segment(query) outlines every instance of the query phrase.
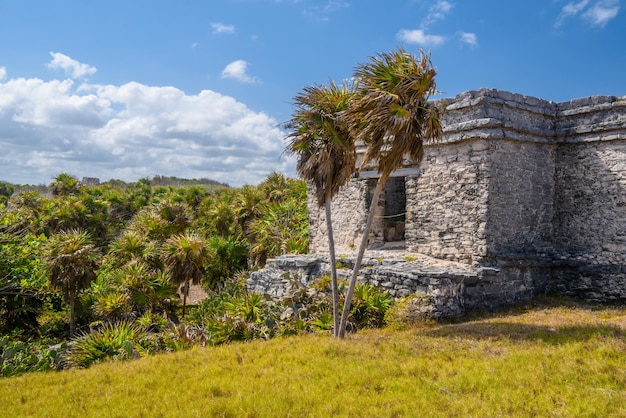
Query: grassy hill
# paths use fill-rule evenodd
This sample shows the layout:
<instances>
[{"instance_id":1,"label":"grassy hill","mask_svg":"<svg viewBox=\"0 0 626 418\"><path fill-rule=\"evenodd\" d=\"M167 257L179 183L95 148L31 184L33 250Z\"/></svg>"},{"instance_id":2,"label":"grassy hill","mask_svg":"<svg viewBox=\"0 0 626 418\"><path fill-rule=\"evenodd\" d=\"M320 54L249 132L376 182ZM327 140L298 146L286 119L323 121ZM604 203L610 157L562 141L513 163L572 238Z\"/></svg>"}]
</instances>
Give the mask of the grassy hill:
<instances>
[{"instance_id":1,"label":"grassy hill","mask_svg":"<svg viewBox=\"0 0 626 418\"><path fill-rule=\"evenodd\" d=\"M159 355L125 363L107 363L83 370L31 374L0 380L0 416L15 417L36 416L179 417L337 417L471 417L511 416L528 417L626 417L626 309L589 306L563 300L541 299L504 313L484 316L454 324L427 324L404 330L383 329L361 332L338 341L326 335L306 335Z\"/></svg>"}]
</instances>

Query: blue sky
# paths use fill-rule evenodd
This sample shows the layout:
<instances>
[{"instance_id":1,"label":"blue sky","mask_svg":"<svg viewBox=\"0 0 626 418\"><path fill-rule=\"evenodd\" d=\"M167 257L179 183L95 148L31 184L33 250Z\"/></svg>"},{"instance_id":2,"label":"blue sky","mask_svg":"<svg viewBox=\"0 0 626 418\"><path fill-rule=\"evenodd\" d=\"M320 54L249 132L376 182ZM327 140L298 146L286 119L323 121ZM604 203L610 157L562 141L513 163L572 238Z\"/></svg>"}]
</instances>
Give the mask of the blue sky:
<instances>
[{"instance_id":1,"label":"blue sky","mask_svg":"<svg viewBox=\"0 0 626 418\"><path fill-rule=\"evenodd\" d=\"M348 79L356 65L376 54L402 47L416 54L422 49L428 51L438 72L437 84L443 98L486 86L556 101L598 94L626 96L626 0L377 0L119 0L96 1L0 0L0 180L21 183L48 184L58 173L131 181L160 174L191 178L206 177L233 185L256 184L274 170L294 175L294 158L283 154L285 133L280 127L291 115L293 98L304 86Z\"/></svg>"}]
</instances>

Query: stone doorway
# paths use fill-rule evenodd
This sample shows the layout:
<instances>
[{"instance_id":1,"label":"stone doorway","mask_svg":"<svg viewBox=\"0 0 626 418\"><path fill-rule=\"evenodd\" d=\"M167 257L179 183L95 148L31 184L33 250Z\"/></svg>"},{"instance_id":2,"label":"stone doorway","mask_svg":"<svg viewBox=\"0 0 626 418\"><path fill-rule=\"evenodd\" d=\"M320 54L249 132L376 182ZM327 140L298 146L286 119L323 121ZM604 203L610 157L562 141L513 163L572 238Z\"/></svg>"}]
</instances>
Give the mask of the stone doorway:
<instances>
[{"instance_id":1,"label":"stone doorway","mask_svg":"<svg viewBox=\"0 0 626 418\"><path fill-rule=\"evenodd\" d=\"M403 242L405 238L406 206L406 194L405 177L391 177L386 181L382 197L384 204L384 215L382 216L383 234L383 239L384 243L397 242Z\"/></svg>"}]
</instances>

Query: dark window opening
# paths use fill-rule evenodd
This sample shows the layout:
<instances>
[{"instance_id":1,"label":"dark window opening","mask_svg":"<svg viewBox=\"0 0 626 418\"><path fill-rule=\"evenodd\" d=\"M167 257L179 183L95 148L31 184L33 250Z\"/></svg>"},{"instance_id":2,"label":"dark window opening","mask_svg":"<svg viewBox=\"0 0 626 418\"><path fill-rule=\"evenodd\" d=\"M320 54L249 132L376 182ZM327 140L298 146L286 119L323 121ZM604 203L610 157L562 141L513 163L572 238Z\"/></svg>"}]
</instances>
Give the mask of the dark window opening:
<instances>
[{"instance_id":1,"label":"dark window opening","mask_svg":"<svg viewBox=\"0 0 626 418\"><path fill-rule=\"evenodd\" d=\"M406 204L405 177L391 177L385 182L383 201L384 199L383 233L384 242L388 242L405 241Z\"/></svg>"}]
</instances>

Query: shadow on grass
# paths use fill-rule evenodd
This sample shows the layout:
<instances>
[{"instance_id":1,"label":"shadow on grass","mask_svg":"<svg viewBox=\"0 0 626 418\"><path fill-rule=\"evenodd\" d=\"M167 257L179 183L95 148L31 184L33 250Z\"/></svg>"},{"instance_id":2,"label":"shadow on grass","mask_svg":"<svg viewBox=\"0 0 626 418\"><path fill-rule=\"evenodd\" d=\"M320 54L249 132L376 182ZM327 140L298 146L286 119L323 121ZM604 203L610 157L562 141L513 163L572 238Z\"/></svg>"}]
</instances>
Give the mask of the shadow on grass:
<instances>
[{"instance_id":1,"label":"shadow on grass","mask_svg":"<svg viewBox=\"0 0 626 418\"><path fill-rule=\"evenodd\" d=\"M557 326L547 326L523 324L502 321L504 322L478 322L444 325L437 329L425 332L425 335L436 337L443 337L477 339L506 339L516 341L542 341L546 343L555 345L586 341L599 336L611 338L625 338L626 334L620 327L608 325Z\"/></svg>"},{"instance_id":2,"label":"shadow on grass","mask_svg":"<svg viewBox=\"0 0 626 418\"><path fill-rule=\"evenodd\" d=\"M603 323L602 316L608 312L615 312L615 307L591 304L564 298L541 296L526 303L498 313L491 313L475 314L466 320L458 323L442 324L434 329L425 331L426 335L437 337L464 338L473 339L506 339L516 341L540 341L555 345L576 342L583 342L597 337L616 338L626 338L626 324L620 326L608 323ZM533 314L541 312L550 317L550 325L540 324L541 318L533 320ZM562 319L563 324L559 325L559 315L564 315L562 308L574 313L573 318ZM575 312L579 312L580 318L576 318ZM617 317L623 316L617 313Z\"/></svg>"}]
</instances>

